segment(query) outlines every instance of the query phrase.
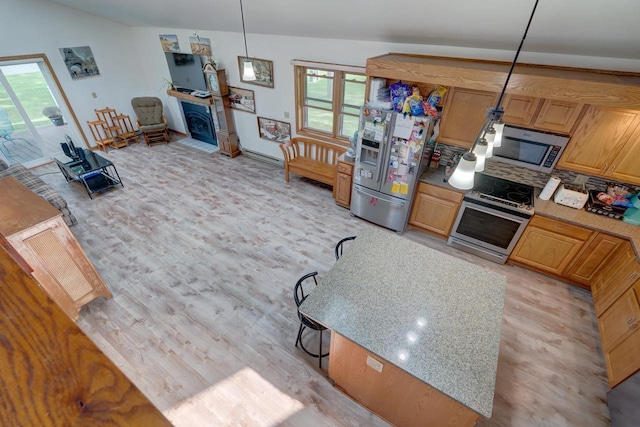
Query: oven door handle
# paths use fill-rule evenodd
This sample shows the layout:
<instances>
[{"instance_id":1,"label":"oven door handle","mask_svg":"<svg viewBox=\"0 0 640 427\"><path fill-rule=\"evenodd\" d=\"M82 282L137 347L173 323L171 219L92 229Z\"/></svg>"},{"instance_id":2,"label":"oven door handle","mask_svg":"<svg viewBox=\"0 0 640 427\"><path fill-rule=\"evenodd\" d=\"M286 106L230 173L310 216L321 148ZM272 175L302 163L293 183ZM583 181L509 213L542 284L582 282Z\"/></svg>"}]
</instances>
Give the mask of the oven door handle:
<instances>
[{"instance_id":1,"label":"oven door handle","mask_svg":"<svg viewBox=\"0 0 640 427\"><path fill-rule=\"evenodd\" d=\"M463 201L461 205L460 212L460 216L463 212L464 208L474 209L481 212L494 216L509 220L520 223L524 223L528 221L528 219L523 218L498 211L475 204Z\"/></svg>"}]
</instances>

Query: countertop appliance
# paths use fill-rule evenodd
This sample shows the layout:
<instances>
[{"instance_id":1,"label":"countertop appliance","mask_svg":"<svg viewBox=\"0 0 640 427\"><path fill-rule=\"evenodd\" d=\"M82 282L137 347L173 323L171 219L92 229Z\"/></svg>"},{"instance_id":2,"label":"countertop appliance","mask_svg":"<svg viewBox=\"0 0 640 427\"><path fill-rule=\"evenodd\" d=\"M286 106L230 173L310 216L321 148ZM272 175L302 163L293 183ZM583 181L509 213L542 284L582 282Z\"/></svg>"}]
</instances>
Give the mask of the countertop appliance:
<instances>
[{"instance_id":1,"label":"countertop appliance","mask_svg":"<svg viewBox=\"0 0 640 427\"><path fill-rule=\"evenodd\" d=\"M501 147L494 147L494 159L506 163L546 173L550 173L553 169L568 142L569 138L565 136L552 133L537 131L508 125L504 127L502 142Z\"/></svg>"},{"instance_id":2,"label":"countertop appliance","mask_svg":"<svg viewBox=\"0 0 640 427\"><path fill-rule=\"evenodd\" d=\"M611 427L637 427L640 419L640 371L633 375L607 393L607 400L610 412L611 422Z\"/></svg>"},{"instance_id":3,"label":"countertop appliance","mask_svg":"<svg viewBox=\"0 0 640 427\"><path fill-rule=\"evenodd\" d=\"M353 187L350 211L353 215L401 233L406 229L412 201L417 187L417 181L428 165L429 158L423 161L429 151L424 149L426 141L433 132L433 118L424 116L408 116L389 110L378 110L365 105L361 110L354 171Z\"/></svg>"},{"instance_id":4,"label":"countertop appliance","mask_svg":"<svg viewBox=\"0 0 640 427\"><path fill-rule=\"evenodd\" d=\"M558 204L570 207L577 209L582 209L589 198L589 193L585 190L581 191L581 190L574 187L566 186L563 184L561 184L556 191L554 198L554 202Z\"/></svg>"},{"instance_id":5,"label":"countertop appliance","mask_svg":"<svg viewBox=\"0 0 640 427\"><path fill-rule=\"evenodd\" d=\"M512 251L534 213L534 187L483 174L476 174L474 188L465 194L450 236L447 242L448 245L474 254L497 263L504 264Z\"/></svg>"}]
</instances>

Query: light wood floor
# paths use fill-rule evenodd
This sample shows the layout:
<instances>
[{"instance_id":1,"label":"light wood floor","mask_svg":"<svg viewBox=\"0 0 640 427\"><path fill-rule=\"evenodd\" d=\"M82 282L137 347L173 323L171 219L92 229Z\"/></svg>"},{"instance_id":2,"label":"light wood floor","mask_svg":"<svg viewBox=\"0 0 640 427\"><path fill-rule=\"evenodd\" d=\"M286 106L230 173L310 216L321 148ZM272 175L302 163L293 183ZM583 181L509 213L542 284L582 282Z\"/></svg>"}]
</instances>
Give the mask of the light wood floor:
<instances>
[{"instance_id":1,"label":"light wood floor","mask_svg":"<svg viewBox=\"0 0 640 427\"><path fill-rule=\"evenodd\" d=\"M80 222L71 229L115 296L111 301L97 300L82 309L78 324L176 426L388 425L331 387L324 371L318 371L317 362L294 347L298 324L291 290L298 277L313 270L324 276L334 263L333 246L341 237L357 234L370 224L350 216L348 210L336 206L327 188L297 177L286 185L282 169L242 156L232 160L218 153L208 154L174 143L147 148L143 143L106 154L117 166L125 185L90 199L78 184L66 183L53 164L34 170L62 193ZM482 265L509 277L493 414L492 419L478 422L483 426L608 426L606 373L591 298L586 291L513 266L500 266L445 246L444 242L413 230L405 237ZM311 346L318 336L308 336Z\"/></svg>"}]
</instances>

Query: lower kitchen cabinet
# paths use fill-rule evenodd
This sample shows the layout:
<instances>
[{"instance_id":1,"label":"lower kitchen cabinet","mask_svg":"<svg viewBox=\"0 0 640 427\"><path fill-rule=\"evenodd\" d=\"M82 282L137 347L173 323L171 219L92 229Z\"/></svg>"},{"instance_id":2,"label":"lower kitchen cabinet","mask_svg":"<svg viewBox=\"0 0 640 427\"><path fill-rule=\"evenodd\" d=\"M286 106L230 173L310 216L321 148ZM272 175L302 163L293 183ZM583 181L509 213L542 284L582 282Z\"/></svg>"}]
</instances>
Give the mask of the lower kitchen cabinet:
<instances>
[{"instance_id":1,"label":"lower kitchen cabinet","mask_svg":"<svg viewBox=\"0 0 640 427\"><path fill-rule=\"evenodd\" d=\"M630 287L640 278L640 264L631 244L626 240L612 256L608 266L596 279L592 286L592 294L596 315L599 316L605 311Z\"/></svg>"},{"instance_id":2,"label":"lower kitchen cabinet","mask_svg":"<svg viewBox=\"0 0 640 427\"><path fill-rule=\"evenodd\" d=\"M591 243L590 243L569 267L563 276L580 283L590 286L598 275L609 265L609 262L613 257L617 249L626 243L628 243L625 239L609 235L605 233L598 233Z\"/></svg>"},{"instance_id":3,"label":"lower kitchen cabinet","mask_svg":"<svg viewBox=\"0 0 640 427\"><path fill-rule=\"evenodd\" d=\"M444 236L448 236L455 220L463 197L463 194L425 183L420 182L414 201L409 221L410 225Z\"/></svg>"},{"instance_id":4,"label":"lower kitchen cabinet","mask_svg":"<svg viewBox=\"0 0 640 427\"><path fill-rule=\"evenodd\" d=\"M590 238L594 231L537 215L534 215L514 249L509 259L516 262L543 272L547 272L560 276Z\"/></svg>"},{"instance_id":5,"label":"lower kitchen cabinet","mask_svg":"<svg viewBox=\"0 0 640 427\"><path fill-rule=\"evenodd\" d=\"M610 387L614 387L629 376L640 369L640 280L628 289L598 318L598 322L607 369Z\"/></svg>"},{"instance_id":6,"label":"lower kitchen cabinet","mask_svg":"<svg viewBox=\"0 0 640 427\"><path fill-rule=\"evenodd\" d=\"M353 168L353 163L349 162L344 159L344 154L338 157L336 177L334 188L334 197L337 204L344 207L349 208L350 206L352 186Z\"/></svg>"}]
</instances>

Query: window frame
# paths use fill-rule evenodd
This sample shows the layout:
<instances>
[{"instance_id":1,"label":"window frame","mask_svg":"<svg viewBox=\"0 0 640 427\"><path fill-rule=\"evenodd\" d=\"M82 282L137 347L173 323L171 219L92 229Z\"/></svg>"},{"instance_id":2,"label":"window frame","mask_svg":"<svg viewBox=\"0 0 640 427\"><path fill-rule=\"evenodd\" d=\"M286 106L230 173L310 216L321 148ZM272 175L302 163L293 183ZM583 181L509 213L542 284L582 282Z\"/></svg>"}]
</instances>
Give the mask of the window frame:
<instances>
[{"instance_id":1,"label":"window frame","mask_svg":"<svg viewBox=\"0 0 640 427\"><path fill-rule=\"evenodd\" d=\"M343 115L352 116L352 114L343 112L343 106L347 106L352 107L352 105L344 103L344 86L347 81L345 78L347 74L352 74L361 75L367 79L363 82L365 89L365 95L362 104L366 103L366 95L369 85L369 81L364 67L358 67L316 62L294 60L292 63L294 65L295 87L296 117L296 133L302 136L310 137L344 146L349 146L350 142L348 137L339 135L341 120ZM334 73L333 77L332 102L333 124L331 134L321 131L309 128L304 126L305 120L305 110L307 106L305 103L305 94L307 71L309 69L315 69Z\"/></svg>"}]
</instances>

